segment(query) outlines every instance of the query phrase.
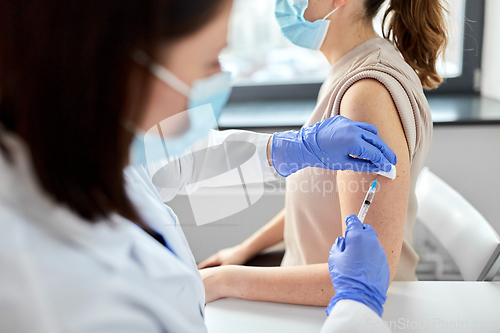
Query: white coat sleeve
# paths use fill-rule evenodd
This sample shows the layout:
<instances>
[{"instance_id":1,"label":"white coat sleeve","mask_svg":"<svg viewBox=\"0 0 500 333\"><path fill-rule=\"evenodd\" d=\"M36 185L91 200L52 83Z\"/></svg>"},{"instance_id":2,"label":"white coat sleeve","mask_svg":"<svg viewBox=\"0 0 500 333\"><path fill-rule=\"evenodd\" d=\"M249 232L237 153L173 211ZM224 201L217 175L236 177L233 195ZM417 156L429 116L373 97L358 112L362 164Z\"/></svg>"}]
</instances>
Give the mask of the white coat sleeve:
<instances>
[{"instance_id":1,"label":"white coat sleeve","mask_svg":"<svg viewBox=\"0 0 500 333\"><path fill-rule=\"evenodd\" d=\"M279 177L273 167L269 165L267 154L267 145L271 135L239 130L216 131L212 130L208 137L198 142L191 147L184 156L171 160L165 160L148 164L146 169L163 201L167 202L173 199L177 194L188 194L195 191L201 187L220 187L236 185L240 185L243 177L245 184L268 182L275 180ZM222 176L230 170L238 170L240 177L228 176Z\"/></svg>"},{"instance_id":2,"label":"white coat sleeve","mask_svg":"<svg viewBox=\"0 0 500 333\"><path fill-rule=\"evenodd\" d=\"M390 333L391 331L384 321L373 311L365 305L359 302L351 300L340 300L334 307L322 328L321 333Z\"/></svg>"}]
</instances>

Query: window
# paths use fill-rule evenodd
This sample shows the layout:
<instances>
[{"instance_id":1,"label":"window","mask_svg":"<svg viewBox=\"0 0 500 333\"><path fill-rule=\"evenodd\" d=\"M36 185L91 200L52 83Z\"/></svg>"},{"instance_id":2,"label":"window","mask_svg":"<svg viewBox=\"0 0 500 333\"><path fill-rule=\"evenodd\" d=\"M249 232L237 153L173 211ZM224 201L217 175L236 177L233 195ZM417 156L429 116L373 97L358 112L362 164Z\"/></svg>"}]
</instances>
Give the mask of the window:
<instances>
[{"instance_id":1,"label":"window","mask_svg":"<svg viewBox=\"0 0 500 333\"><path fill-rule=\"evenodd\" d=\"M266 84L270 85L288 83L315 83L322 82L325 78L330 66L320 51L309 50L294 45L281 35L280 29L274 17L275 0L235 0L232 19L230 25L229 47L221 56L222 65L233 73L236 85L241 86Z\"/></svg>"},{"instance_id":2,"label":"window","mask_svg":"<svg viewBox=\"0 0 500 333\"><path fill-rule=\"evenodd\" d=\"M283 93L297 91L300 89L281 89L280 86L301 86L299 96L306 96L305 91L311 91L311 98L315 97L320 83L325 79L330 67L321 52L304 49L294 45L281 35L279 27L274 18L274 0L235 0L233 14L230 25L229 46L220 57L224 67L233 72L236 89L236 99L245 95L268 95L273 94L277 97ZM450 37L445 60L438 64L438 72L448 80L438 91L446 92L459 91L474 92L474 83L480 63L480 47L481 47L484 0L471 1L459 0L447 0L449 12L449 33ZM381 35L381 17L386 9L382 8L379 17L373 22L377 32Z\"/></svg>"}]
</instances>

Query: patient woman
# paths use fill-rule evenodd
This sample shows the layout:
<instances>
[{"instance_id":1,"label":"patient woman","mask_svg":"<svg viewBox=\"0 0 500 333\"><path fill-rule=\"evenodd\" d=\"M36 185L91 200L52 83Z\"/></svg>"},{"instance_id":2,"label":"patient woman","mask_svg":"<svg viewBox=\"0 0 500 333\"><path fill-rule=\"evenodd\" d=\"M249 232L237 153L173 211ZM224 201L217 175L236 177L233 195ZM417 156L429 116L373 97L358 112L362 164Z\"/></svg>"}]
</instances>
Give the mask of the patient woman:
<instances>
[{"instance_id":1,"label":"patient woman","mask_svg":"<svg viewBox=\"0 0 500 333\"><path fill-rule=\"evenodd\" d=\"M333 67L320 92L317 105L306 126L340 114L354 120L372 123L378 127L380 135L396 154L398 159L396 180L392 180L369 173L335 172L311 168L305 169L287 178L286 204L283 211L243 243L232 248L222 250L201 263L199 267L222 266L202 269L208 302L223 297L234 297L257 300L326 306L334 294L329 275L327 262L329 251L336 238L343 235L345 226L342 222L350 214L357 214L371 182L378 178L377 194L364 223L374 226L388 258L392 280L416 280L415 268L419 259L413 247L412 235L417 209L415 190L416 180L425 162L432 137L432 122L429 107L422 89L434 89L443 81L436 71L436 62L446 47L445 10L439 0L391 0L386 13L384 39L375 33L372 22L385 0L310 0L304 15L306 20L312 22L323 18L338 8L328 19L330 23L326 37L320 49ZM281 267L251 267L239 266L258 253L284 240L286 248Z\"/></svg>"}]
</instances>

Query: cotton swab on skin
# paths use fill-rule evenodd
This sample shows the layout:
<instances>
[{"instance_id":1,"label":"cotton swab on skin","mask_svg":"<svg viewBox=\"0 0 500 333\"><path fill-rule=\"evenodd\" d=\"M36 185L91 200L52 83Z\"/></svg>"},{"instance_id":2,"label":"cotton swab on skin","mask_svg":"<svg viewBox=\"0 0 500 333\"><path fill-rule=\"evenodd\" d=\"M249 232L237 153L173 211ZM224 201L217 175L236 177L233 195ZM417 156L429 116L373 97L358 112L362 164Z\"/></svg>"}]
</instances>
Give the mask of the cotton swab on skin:
<instances>
[{"instance_id":1,"label":"cotton swab on skin","mask_svg":"<svg viewBox=\"0 0 500 333\"><path fill-rule=\"evenodd\" d=\"M396 178L396 167L397 166L391 165L391 170L389 172L381 171L377 172L377 174L378 174L385 177L390 179L393 180Z\"/></svg>"}]
</instances>

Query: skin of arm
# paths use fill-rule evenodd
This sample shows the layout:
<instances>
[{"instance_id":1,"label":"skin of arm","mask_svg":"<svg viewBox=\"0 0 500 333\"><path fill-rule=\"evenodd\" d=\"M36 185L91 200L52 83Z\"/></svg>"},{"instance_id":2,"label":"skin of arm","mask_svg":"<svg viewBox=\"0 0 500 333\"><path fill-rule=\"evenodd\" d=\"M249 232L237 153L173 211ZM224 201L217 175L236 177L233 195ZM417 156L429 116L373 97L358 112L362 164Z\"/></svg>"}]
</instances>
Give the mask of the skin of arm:
<instances>
[{"instance_id":1,"label":"skin of arm","mask_svg":"<svg viewBox=\"0 0 500 333\"><path fill-rule=\"evenodd\" d=\"M378 127L380 136L398 156L397 177L394 181L378 176L378 191L364 223L372 225L375 229L388 258L392 281L398 264L403 238L410 182L410 167L408 147L399 116L390 94L382 84L374 80L365 79L353 85L342 99L341 114L353 120L369 122ZM252 300L323 306L327 305L335 293L331 282L327 263L321 264L291 267L251 267L229 266L210 268L201 271L207 293L207 303L222 297L234 297ZM367 173L339 172L336 179L339 184L340 200L343 219L351 213L357 214L370 184L377 176ZM358 186L358 190L350 191L342 189L342 183L347 185L351 182Z\"/></svg>"},{"instance_id":2,"label":"skin of arm","mask_svg":"<svg viewBox=\"0 0 500 333\"><path fill-rule=\"evenodd\" d=\"M358 214L360 208L370 185L372 181L378 178L377 191L364 222L373 226L386 253L391 273L391 283L396 272L402 248L410 185L410 163L409 152L405 135L396 107L389 92L382 83L371 79L364 79L354 84L346 93L342 100L340 114L355 121L367 122L377 126L380 136L396 154L398 159L396 180L394 180L368 173L357 173L350 171L337 172L337 180L341 210L343 221L349 214ZM345 233L346 224L343 224L343 233Z\"/></svg>"},{"instance_id":3,"label":"skin of arm","mask_svg":"<svg viewBox=\"0 0 500 333\"><path fill-rule=\"evenodd\" d=\"M261 267L231 266L223 266L204 269L200 271L205 286L207 303L225 297L231 297L257 301L267 301L285 303L324 306L328 305L334 293L328 270L328 264L320 264L290 267Z\"/></svg>"},{"instance_id":4,"label":"skin of arm","mask_svg":"<svg viewBox=\"0 0 500 333\"><path fill-rule=\"evenodd\" d=\"M269 166L273 166L272 159L271 150L272 136L271 136L268 141L266 148L267 153L267 157L269 165Z\"/></svg>"}]
</instances>

